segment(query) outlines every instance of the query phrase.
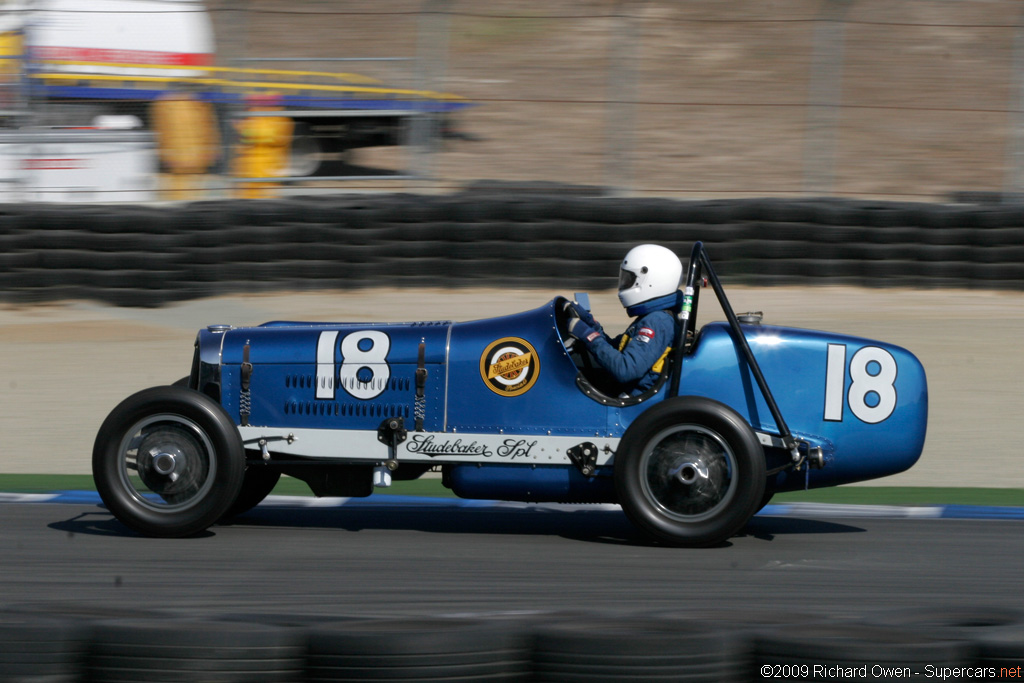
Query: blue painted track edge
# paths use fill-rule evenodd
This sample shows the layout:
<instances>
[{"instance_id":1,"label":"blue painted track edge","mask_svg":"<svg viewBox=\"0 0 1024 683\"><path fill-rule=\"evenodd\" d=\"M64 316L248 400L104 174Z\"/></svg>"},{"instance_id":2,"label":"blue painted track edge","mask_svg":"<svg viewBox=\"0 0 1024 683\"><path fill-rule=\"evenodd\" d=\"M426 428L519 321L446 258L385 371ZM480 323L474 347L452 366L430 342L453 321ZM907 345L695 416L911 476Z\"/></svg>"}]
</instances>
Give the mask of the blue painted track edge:
<instances>
[{"instance_id":1,"label":"blue painted track edge","mask_svg":"<svg viewBox=\"0 0 1024 683\"><path fill-rule=\"evenodd\" d=\"M902 519L1024 520L1024 507L961 505L867 505L808 503L767 504L757 516L806 517L847 517ZM302 508L306 507L417 508L450 508L540 509L553 511L606 510L618 510L618 505L527 503L433 497L375 494L366 498L316 498L305 496L269 496L261 506ZM97 492L72 490L47 493L0 493L0 503L45 503L99 505L101 501Z\"/></svg>"}]
</instances>

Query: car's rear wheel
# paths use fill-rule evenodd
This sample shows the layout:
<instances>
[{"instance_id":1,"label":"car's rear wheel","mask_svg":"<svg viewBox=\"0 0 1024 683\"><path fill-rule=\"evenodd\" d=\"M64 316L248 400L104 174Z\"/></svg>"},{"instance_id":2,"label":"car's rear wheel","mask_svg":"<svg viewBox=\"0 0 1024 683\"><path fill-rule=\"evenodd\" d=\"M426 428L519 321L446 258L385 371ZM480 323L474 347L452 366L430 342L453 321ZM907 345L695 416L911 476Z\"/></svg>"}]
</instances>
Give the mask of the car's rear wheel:
<instances>
[{"instance_id":1,"label":"car's rear wheel","mask_svg":"<svg viewBox=\"0 0 1024 683\"><path fill-rule=\"evenodd\" d=\"M146 389L127 398L112 411L100 428L93 450L93 473L97 489L103 501L117 519L133 530L151 536L176 537L194 535L216 522L234 502L241 488L245 467L244 449L233 421L216 402L201 393L175 386Z\"/></svg>"},{"instance_id":2,"label":"car's rear wheel","mask_svg":"<svg viewBox=\"0 0 1024 683\"><path fill-rule=\"evenodd\" d=\"M763 450L754 432L742 417L730 408L713 400L696 397L682 397L669 399L645 412L628 428L616 453L614 466L617 495L624 511L635 525L654 539L673 545L702 546L720 543L740 530L757 510L763 497L766 477Z\"/></svg>"}]
</instances>

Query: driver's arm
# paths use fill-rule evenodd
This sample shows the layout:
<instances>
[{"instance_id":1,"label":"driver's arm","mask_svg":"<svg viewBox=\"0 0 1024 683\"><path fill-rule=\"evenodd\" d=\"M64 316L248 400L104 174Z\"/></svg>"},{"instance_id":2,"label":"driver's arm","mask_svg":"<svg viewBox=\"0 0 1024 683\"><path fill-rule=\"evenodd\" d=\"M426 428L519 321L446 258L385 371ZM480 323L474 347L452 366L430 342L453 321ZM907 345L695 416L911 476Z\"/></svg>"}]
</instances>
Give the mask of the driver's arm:
<instances>
[{"instance_id":1,"label":"driver's arm","mask_svg":"<svg viewBox=\"0 0 1024 683\"><path fill-rule=\"evenodd\" d=\"M645 375L673 343L674 324L670 313L660 312L645 317L637 324L635 337L627 340L623 347L620 336L618 345L613 345L607 335L601 334L583 339L587 349L597 361L600 366L609 372L616 381L624 385L637 381Z\"/></svg>"}]
</instances>

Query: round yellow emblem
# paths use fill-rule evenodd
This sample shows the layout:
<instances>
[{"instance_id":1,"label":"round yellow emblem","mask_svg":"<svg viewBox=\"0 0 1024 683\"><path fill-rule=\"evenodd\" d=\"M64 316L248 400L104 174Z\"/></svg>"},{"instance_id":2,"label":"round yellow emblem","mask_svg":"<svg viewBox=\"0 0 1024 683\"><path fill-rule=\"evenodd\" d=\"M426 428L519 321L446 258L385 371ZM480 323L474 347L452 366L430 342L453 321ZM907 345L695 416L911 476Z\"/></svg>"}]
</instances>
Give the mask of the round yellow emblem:
<instances>
[{"instance_id":1,"label":"round yellow emblem","mask_svg":"<svg viewBox=\"0 0 1024 683\"><path fill-rule=\"evenodd\" d=\"M540 361L535 349L530 343L521 338L507 337L493 342L487 346L481 357L480 370L483 381L492 391L503 396L518 396L528 391L534 384L539 376L540 368Z\"/></svg>"}]
</instances>

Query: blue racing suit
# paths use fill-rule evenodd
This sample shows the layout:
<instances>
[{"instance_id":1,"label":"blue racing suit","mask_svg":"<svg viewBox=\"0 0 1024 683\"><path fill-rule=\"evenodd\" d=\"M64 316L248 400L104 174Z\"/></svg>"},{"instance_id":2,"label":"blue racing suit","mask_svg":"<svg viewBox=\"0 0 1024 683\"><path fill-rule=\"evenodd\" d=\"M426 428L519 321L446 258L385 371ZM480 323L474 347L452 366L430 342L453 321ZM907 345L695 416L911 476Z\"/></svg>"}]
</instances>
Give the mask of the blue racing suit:
<instances>
[{"instance_id":1,"label":"blue racing suit","mask_svg":"<svg viewBox=\"0 0 1024 683\"><path fill-rule=\"evenodd\" d=\"M656 383L671 350L675 337L677 318L673 311L663 306L676 303L675 294L628 308L628 314L639 316L629 326L624 333L613 339L603 332L598 324L590 334L582 337L587 349L600 365L620 386L622 393L634 396L642 394Z\"/></svg>"}]
</instances>

